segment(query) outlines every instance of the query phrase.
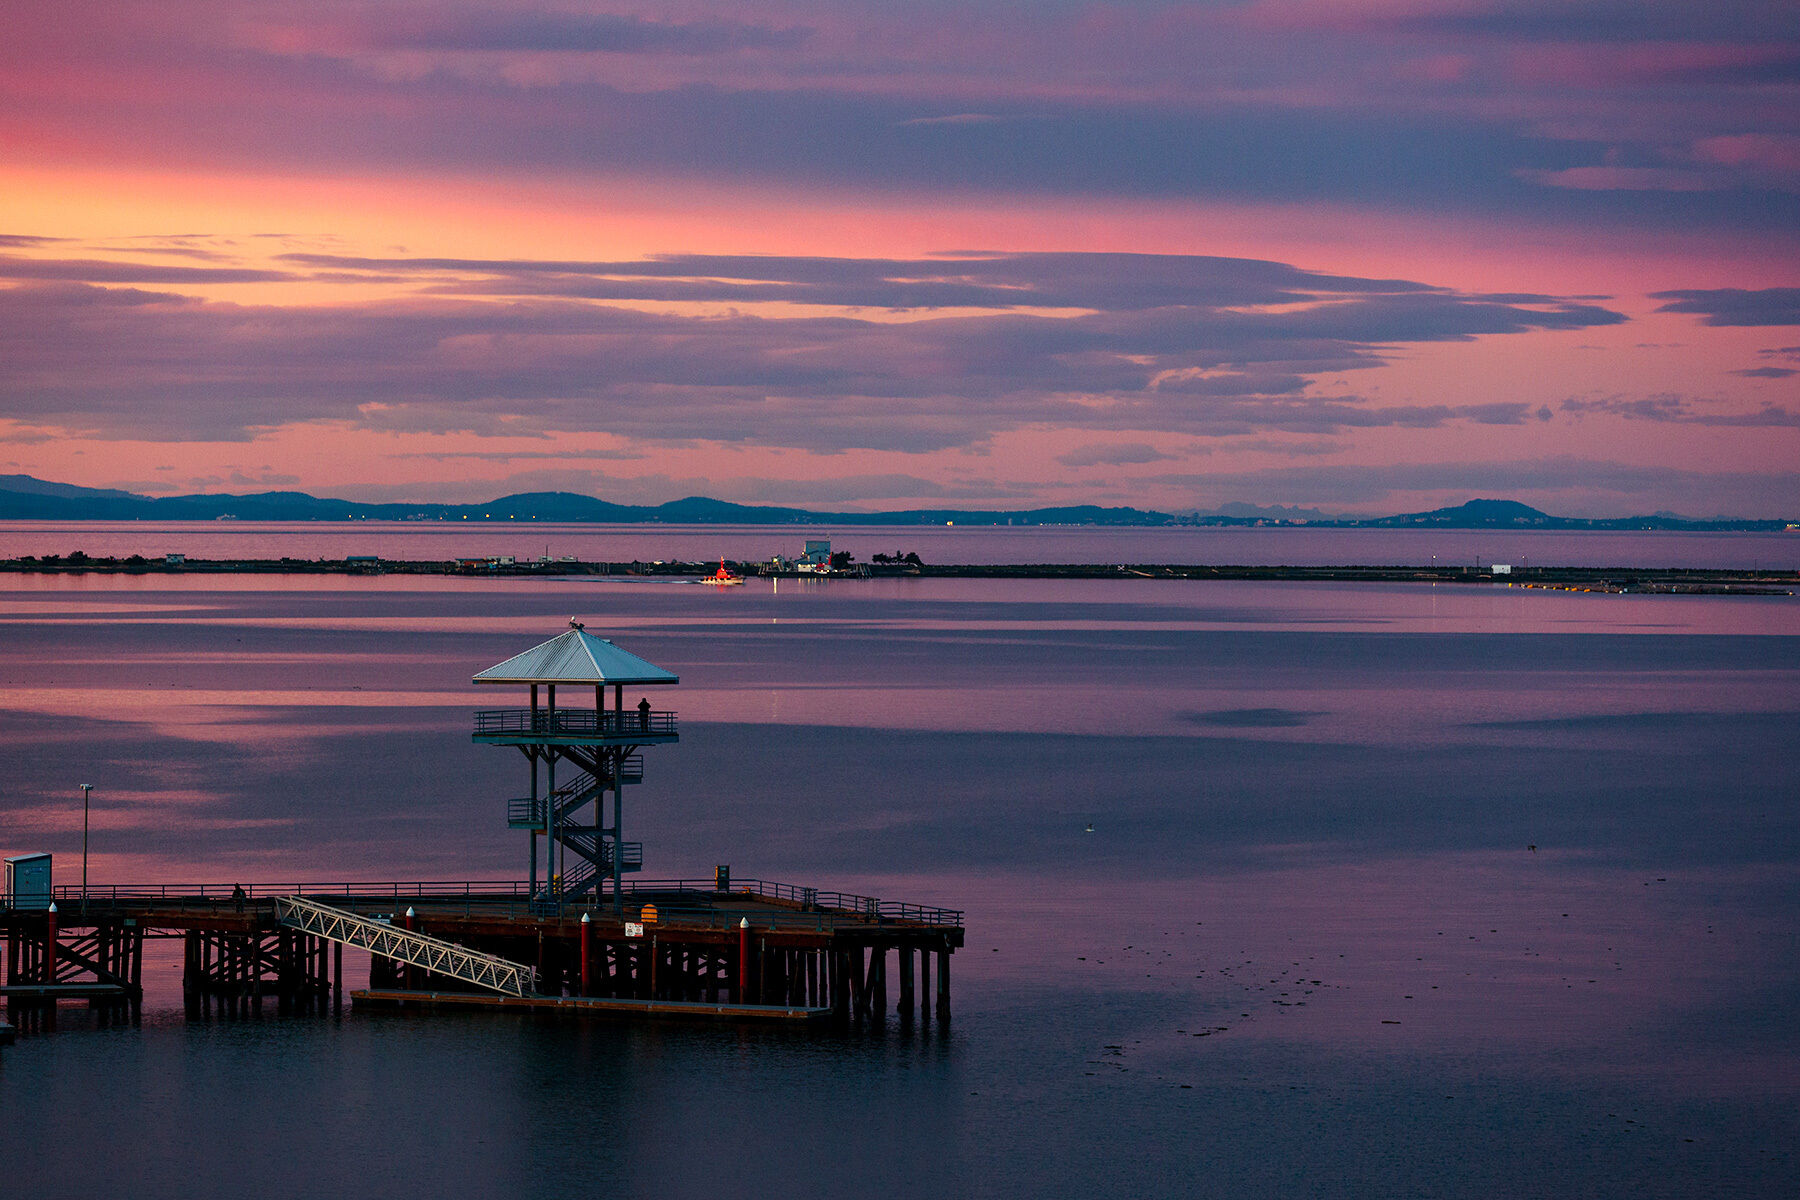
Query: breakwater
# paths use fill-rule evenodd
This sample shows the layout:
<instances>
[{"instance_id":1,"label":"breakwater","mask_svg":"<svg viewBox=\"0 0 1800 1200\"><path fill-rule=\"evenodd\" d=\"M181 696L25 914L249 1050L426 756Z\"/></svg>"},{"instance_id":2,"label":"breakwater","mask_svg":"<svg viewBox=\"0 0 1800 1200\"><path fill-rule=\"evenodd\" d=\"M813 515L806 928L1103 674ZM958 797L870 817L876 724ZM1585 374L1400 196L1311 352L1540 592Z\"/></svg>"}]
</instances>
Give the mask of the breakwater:
<instances>
[{"instance_id":1,"label":"breakwater","mask_svg":"<svg viewBox=\"0 0 1800 1200\"><path fill-rule=\"evenodd\" d=\"M1681 594L1791 594L1800 584L1800 572L1791 569L1653 568L1615 566L1431 565L1253 565L1152 563L1124 564L857 564L845 571L806 574L761 563L727 561L724 565L749 577L844 581L873 578L1114 579L1472 584L1587 591ZM450 559L442 560L394 560L370 557L335 559L181 559L96 557L76 554L0 559L0 574L215 575L386 575L561 578L575 576L698 578L715 572L720 562Z\"/></svg>"}]
</instances>

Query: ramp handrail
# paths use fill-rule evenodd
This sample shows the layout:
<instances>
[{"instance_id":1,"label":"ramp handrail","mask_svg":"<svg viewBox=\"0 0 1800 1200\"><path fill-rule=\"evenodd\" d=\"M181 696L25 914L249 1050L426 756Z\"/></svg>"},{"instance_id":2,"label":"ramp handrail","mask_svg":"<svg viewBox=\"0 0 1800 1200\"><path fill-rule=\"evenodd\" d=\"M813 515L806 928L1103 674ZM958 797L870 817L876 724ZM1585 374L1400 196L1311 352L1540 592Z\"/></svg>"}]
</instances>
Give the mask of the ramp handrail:
<instances>
[{"instance_id":1,"label":"ramp handrail","mask_svg":"<svg viewBox=\"0 0 1800 1200\"><path fill-rule=\"evenodd\" d=\"M531 967L336 908L299 896L278 896L274 899L278 922L324 938L504 994L524 996L534 991L534 972Z\"/></svg>"}]
</instances>

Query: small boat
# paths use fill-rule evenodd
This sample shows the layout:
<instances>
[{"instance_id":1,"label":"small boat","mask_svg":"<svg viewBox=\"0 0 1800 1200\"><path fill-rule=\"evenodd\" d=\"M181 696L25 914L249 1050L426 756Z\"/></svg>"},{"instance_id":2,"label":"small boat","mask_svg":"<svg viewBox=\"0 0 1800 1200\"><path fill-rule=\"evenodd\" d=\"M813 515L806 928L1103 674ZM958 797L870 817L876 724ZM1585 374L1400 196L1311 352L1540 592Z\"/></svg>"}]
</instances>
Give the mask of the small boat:
<instances>
[{"instance_id":1,"label":"small boat","mask_svg":"<svg viewBox=\"0 0 1800 1200\"><path fill-rule=\"evenodd\" d=\"M726 567L723 558L716 572L711 575L703 577L700 581L704 585L721 587L732 586L741 586L745 582L743 576L731 573Z\"/></svg>"}]
</instances>

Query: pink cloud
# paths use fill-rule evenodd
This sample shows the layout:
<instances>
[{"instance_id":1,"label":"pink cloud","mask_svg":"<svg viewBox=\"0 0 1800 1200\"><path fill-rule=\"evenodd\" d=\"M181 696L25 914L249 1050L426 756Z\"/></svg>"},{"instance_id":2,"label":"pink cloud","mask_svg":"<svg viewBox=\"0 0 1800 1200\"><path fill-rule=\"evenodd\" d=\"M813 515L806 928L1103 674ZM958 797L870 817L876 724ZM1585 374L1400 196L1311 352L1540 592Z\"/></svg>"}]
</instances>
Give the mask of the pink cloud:
<instances>
[{"instance_id":1,"label":"pink cloud","mask_svg":"<svg viewBox=\"0 0 1800 1200\"><path fill-rule=\"evenodd\" d=\"M1631 399L1723 387L1721 418L1764 422L1759 431L1595 412L1583 422L1592 442L1623 429L1646 464L1792 455L1778 379L1730 374L1759 363L1745 323L1788 321L1787 308L1734 314L1686 300L1658 314L1645 292L1789 288L1800 212L1800 111L1790 102L1800 44L1786 0L1631 7L1574 0L1311 0L1283 4L942 6L931 12L845 0L576 5L550 0L330 0L295 8L227 0L18 0L0 44L1 273L27 285L1 295L0 436L34 452L47 436L273 439L272 422L306 423L314 465L273 464L286 475L344 469L326 444L356 445L369 472L391 439L430 454L438 435L487 454L494 438L617 437L663 470L674 445L756 447L756 479L781 479L780 454L859 455L855 476L944 478L949 457L1035 453L1045 488L1069 482L1062 456L1171 454L1305 443L1373 463L1531 456L1576 424L1532 415L1603 386L1573 360L1567 338L1605 311L1656 324L1631 340L1691 346L1643 355L1595 330L1585 337ZM270 259L251 233L290 230L313 259ZM235 243L118 240L146 229L215 232ZM1105 473L1127 490L1154 460L1120 461ZM1121 251L1046 264L1022 251ZM968 264L928 252L995 246Z\"/></svg>"},{"instance_id":2,"label":"pink cloud","mask_svg":"<svg viewBox=\"0 0 1800 1200\"><path fill-rule=\"evenodd\" d=\"M1800 191L1800 134L1733 134L1699 139L1692 147L1696 160L1731 168L1773 186Z\"/></svg>"},{"instance_id":3,"label":"pink cloud","mask_svg":"<svg viewBox=\"0 0 1800 1200\"><path fill-rule=\"evenodd\" d=\"M1520 170L1519 176L1550 187L1589 191L1658 191L1693 192L1715 190L1729 185L1727 180L1688 169L1661 167L1589 166L1554 170Z\"/></svg>"}]
</instances>

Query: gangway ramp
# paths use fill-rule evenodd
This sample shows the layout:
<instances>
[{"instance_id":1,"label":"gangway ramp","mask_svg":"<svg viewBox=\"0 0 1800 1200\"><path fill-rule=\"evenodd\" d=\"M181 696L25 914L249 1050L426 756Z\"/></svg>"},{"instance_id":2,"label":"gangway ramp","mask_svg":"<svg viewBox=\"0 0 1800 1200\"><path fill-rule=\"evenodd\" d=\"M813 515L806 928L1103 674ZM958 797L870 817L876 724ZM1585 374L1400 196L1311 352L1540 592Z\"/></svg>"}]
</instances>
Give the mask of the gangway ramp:
<instances>
[{"instance_id":1,"label":"gangway ramp","mask_svg":"<svg viewBox=\"0 0 1800 1200\"><path fill-rule=\"evenodd\" d=\"M357 914L296 895L275 896L276 915L279 923L343 945L366 949L371 953L506 995L524 997L535 993L534 971L531 967Z\"/></svg>"}]
</instances>

